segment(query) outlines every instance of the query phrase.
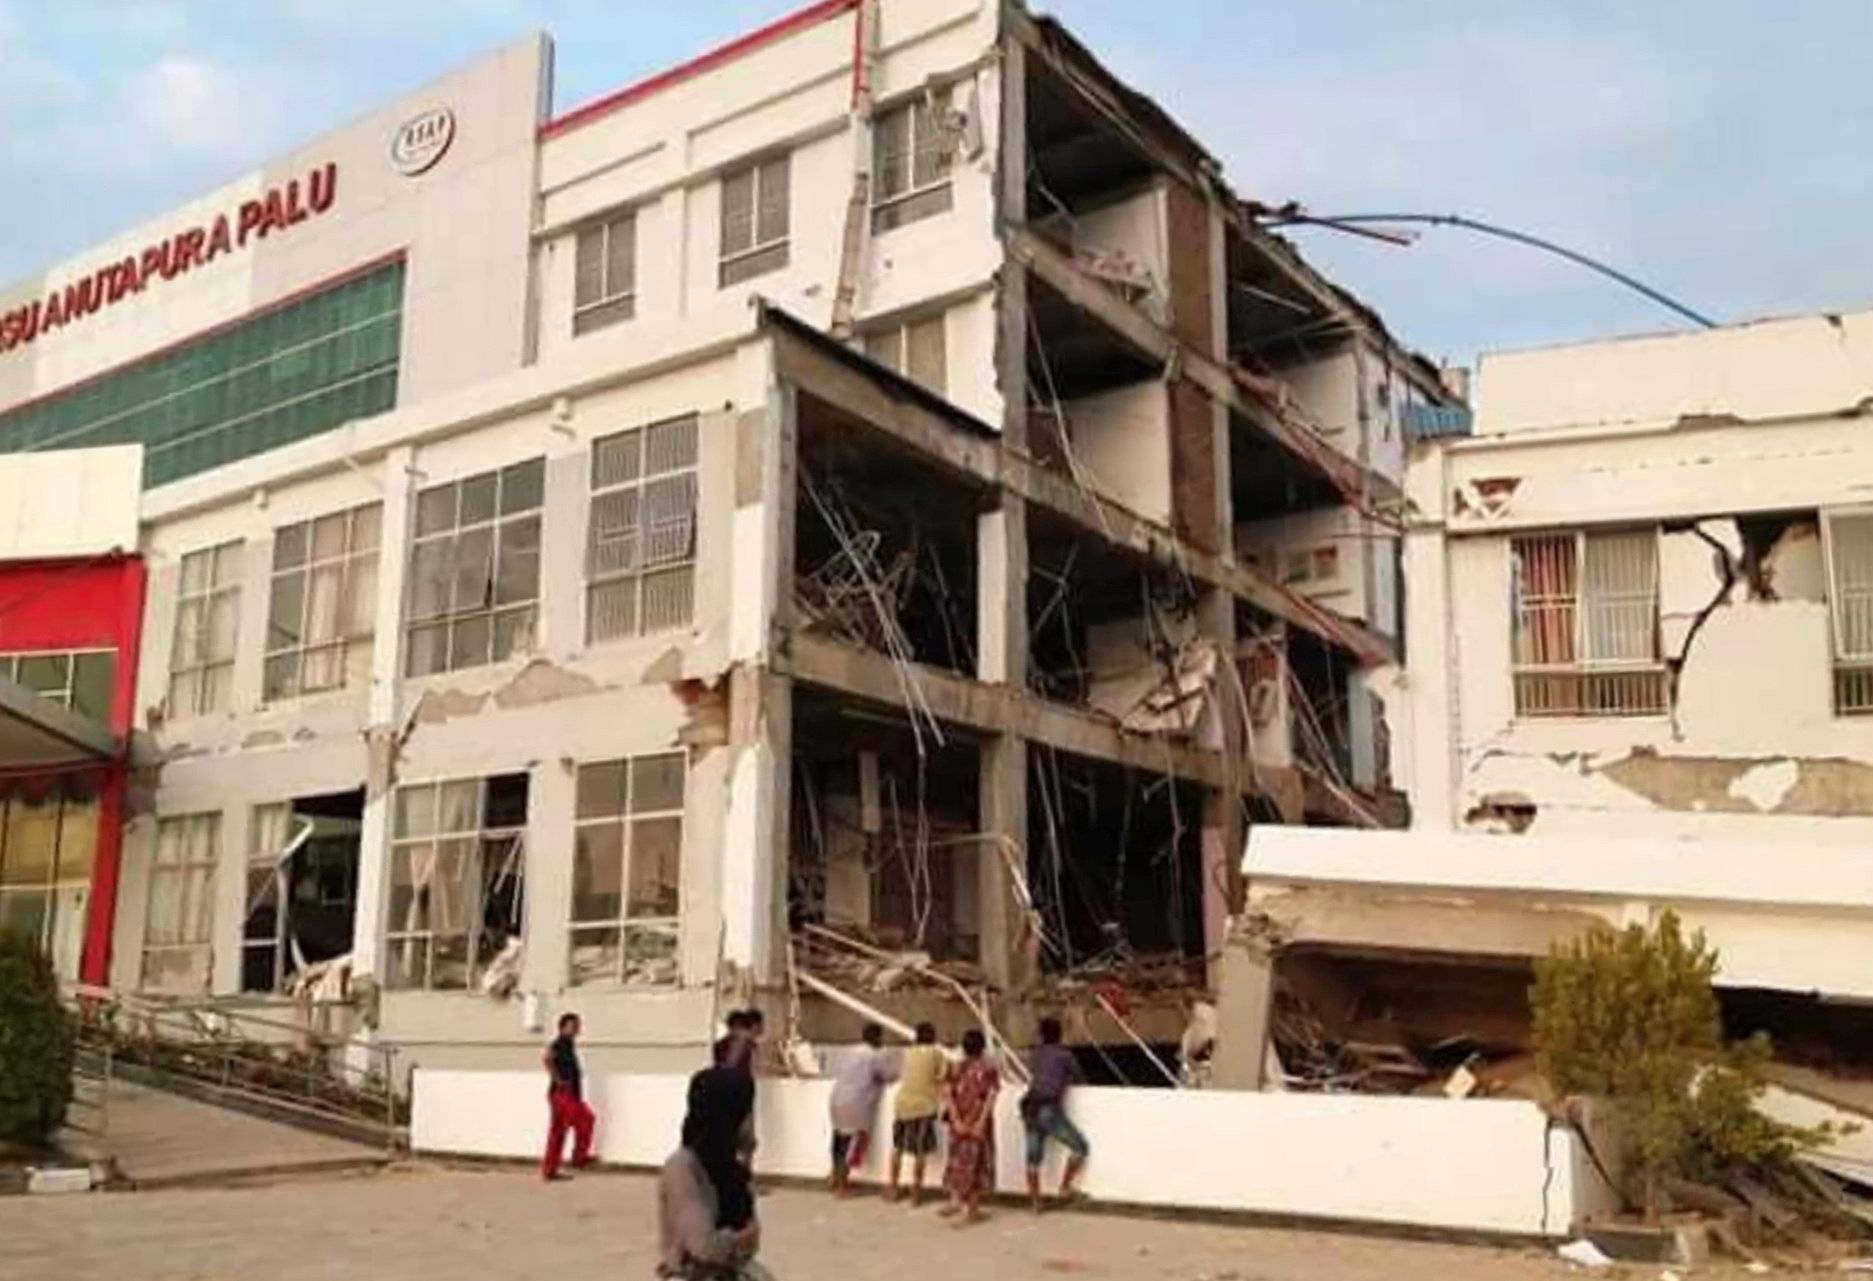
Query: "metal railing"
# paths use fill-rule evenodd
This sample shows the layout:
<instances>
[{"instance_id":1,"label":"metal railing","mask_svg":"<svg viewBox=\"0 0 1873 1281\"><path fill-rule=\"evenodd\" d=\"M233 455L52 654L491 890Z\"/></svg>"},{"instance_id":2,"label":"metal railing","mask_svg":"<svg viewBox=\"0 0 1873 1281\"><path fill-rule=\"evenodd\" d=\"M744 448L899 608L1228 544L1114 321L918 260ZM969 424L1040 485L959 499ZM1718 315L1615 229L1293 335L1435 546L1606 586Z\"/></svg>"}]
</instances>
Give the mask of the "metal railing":
<instances>
[{"instance_id":1,"label":"metal railing","mask_svg":"<svg viewBox=\"0 0 1873 1281\"><path fill-rule=\"evenodd\" d=\"M80 1074L100 1074L107 1123L110 1084L141 1072L214 1101L240 1105L361 1138L380 1137L386 1149L393 1152L403 1140L408 1105L397 1091L396 1046L327 1035L302 1024L258 1015L209 1001L174 1001L78 986L67 998L77 1017Z\"/></svg>"}]
</instances>

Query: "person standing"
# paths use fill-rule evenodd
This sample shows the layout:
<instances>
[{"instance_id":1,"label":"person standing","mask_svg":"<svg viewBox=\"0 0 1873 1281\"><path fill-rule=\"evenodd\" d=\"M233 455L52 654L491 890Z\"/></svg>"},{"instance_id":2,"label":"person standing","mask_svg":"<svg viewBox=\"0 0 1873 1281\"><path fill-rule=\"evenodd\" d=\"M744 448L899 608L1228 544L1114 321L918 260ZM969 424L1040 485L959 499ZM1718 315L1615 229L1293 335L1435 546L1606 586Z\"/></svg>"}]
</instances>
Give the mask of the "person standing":
<instances>
[{"instance_id":1,"label":"person standing","mask_svg":"<svg viewBox=\"0 0 1873 1281\"><path fill-rule=\"evenodd\" d=\"M912 1206L921 1204L927 1159L937 1148L937 1121L941 1092L947 1073L947 1062L936 1042L936 1028L925 1021L915 1028L916 1043L904 1053L898 1074L899 1084L894 1106L893 1144L888 1199L895 1201L899 1198L901 1169L906 1153L912 1160Z\"/></svg>"},{"instance_id":2,"label":"person standing","mask_svg":"<svg viewBox=\"0 0 1873 1281\"><path fill-rule=\"evenodd\" d=\"M1031 1208L1038 1214L1042 1207L1040 1177L1047 1142L1051 1139L1066 1148L1069 1154L1058 1195L1064 1202L1077 1196L1077 1183L1090 1149L1081 1131L1065 1113L1065 1099L1070 1088L1083 1080L1076 1058L1062 1044L1062 1027L1057 1018L1047 1017L1039 1022L1040 1044L1032 1054L1030 1085L1019 1104L1026 1137L1026 1179Z\"/></svg>"},{"instance_id":3,"label":"person standing","mask_svg":"<svg viewBox=\"0 0 1873 1281\"><path fill-rule=\"evenodd\" d=\"M563 1177L560 1167L566 1134L571 1131L574 1141L571 1163L574 1168L582 1168L590 1163L590 1148L595 1122L594 1112L583 1100L583 1074L576 1043L582 1025L578 1014L564 1013L558 1019L556 1036L542 1057L548 1075L549 1131L542 1167L542 1177L549 1182Z\"/></svg>"},{"instance_id":4,"label":"person standing","mask_svg":"<svg viewBox=\"0 0 1873 1281\"><path fill-rule=\"evenodd\" d=\"M962 1214L969 1223L982 1219L981 1196L992 1187L995 1173L994 1135L995 1105L1000 1086L999 1073L986 1056L986 1039L980 1030L971 1029L962 1040L963 1060L952 1079L948 1093L949 1155L944 1178L950 1201L940 1213L947 1218Z\"/></svg>"},{"instance_id":5,"label":"person standing","mask_svg":"<svg viewBox=\"0 0 1873 1281\"><path fill-rule=\"evenodd\" d=\"M761 1275L753 1260L761 1240L753 1188L737 1153L737 1142L753 1104L752 1077L739 1070L718 1066L697 1073L690 1081L680 1146L665 1163L659 1179L659 1277L701 1281L724 1281Z\"/></svg>"},{"instance_id":6,"label":"person standing","mask_svg":"<svg viewBox=\"0 0 1873 1281\"><path fill-rule=\"evenodd\" d=\"M892 1069L882 1049L883 1029L878 1023L868 1021L861 1031L862 1046L845 1060L837 1074L831 1098L832 1134L832 1191L841 1198L850 1195L851 1168L863 1165L883 1088L893 1079Z\"/></svg>"}]
</instances>

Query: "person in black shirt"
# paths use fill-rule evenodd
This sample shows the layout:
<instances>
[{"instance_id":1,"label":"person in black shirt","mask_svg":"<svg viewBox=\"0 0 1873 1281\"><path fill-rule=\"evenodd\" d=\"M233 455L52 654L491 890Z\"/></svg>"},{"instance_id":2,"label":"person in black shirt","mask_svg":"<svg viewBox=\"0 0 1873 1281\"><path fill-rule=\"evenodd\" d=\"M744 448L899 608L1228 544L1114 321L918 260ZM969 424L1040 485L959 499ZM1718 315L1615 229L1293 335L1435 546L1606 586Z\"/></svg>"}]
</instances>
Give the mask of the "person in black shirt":
<instances>
[{"instance_id":1,"label":"person in black shirt","mask_svg":"<svg viewBox=\"0 0 1873 1281\"><path fill-rule=\"evenodd\" d=\"M566 1132L571 1129L574 1141L571 1163L575 1169L589 1164L595 1115L582 1098L582 1069L576 1050L576 1040L582 1026L578 1014L565 1013L557 1023L558 1034L542 1056L548 1074L549 1132L542 1168L542 1177L549 1181L564 1177L559 1170Z\"/></svg>"}]
</instances>

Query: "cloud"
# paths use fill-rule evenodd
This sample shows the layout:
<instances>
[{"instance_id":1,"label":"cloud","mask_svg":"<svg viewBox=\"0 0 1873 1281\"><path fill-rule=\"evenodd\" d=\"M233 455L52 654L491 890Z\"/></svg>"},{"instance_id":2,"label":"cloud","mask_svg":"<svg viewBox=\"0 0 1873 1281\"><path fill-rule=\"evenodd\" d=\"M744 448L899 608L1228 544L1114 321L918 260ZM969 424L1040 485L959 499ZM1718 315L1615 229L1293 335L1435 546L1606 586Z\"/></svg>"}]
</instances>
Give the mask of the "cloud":
<instances>
[{"instance_id":1,"label":"cloud","mask_svg":"<svg viewBox=\"0 0 1873 1281\"><path fill-rule=\"evenodd\" d=\"M148 145L191 158L235 162L250 161L267 133L271 93L263 94L252 78L202 58L168 55L132 75L119 104L138 139Z\"/></svg>"}]
</instances>

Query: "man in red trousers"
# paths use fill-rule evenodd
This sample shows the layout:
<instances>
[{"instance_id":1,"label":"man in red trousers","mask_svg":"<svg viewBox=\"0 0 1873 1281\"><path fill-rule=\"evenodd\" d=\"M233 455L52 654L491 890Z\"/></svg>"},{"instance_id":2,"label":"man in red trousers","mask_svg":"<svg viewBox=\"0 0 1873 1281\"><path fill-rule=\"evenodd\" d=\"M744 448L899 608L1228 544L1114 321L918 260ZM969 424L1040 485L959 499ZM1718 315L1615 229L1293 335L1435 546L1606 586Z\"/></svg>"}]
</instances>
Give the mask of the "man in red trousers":
<instances>
[{"instance_id":1,"label":"man in red trousers","mask_svg":"<svg viewBox=\"0 0 1873 1281\"><path fill-rule=\"evenodd\" d=\"M559 1169L566 1134L569 1128L575 1138L571 1165L577 1169L589 1163L595 1115L582 1098L582 1069L576 1050L576 1040L582 1026L578 1014L565 1013L557 1023L558 1034L546 1050L543 1059L549 1078L548 1100L550 1112L548 1140L542 1165L542 1177L549 1181L564 1178Z\"/></svg>"}]
</instances>

